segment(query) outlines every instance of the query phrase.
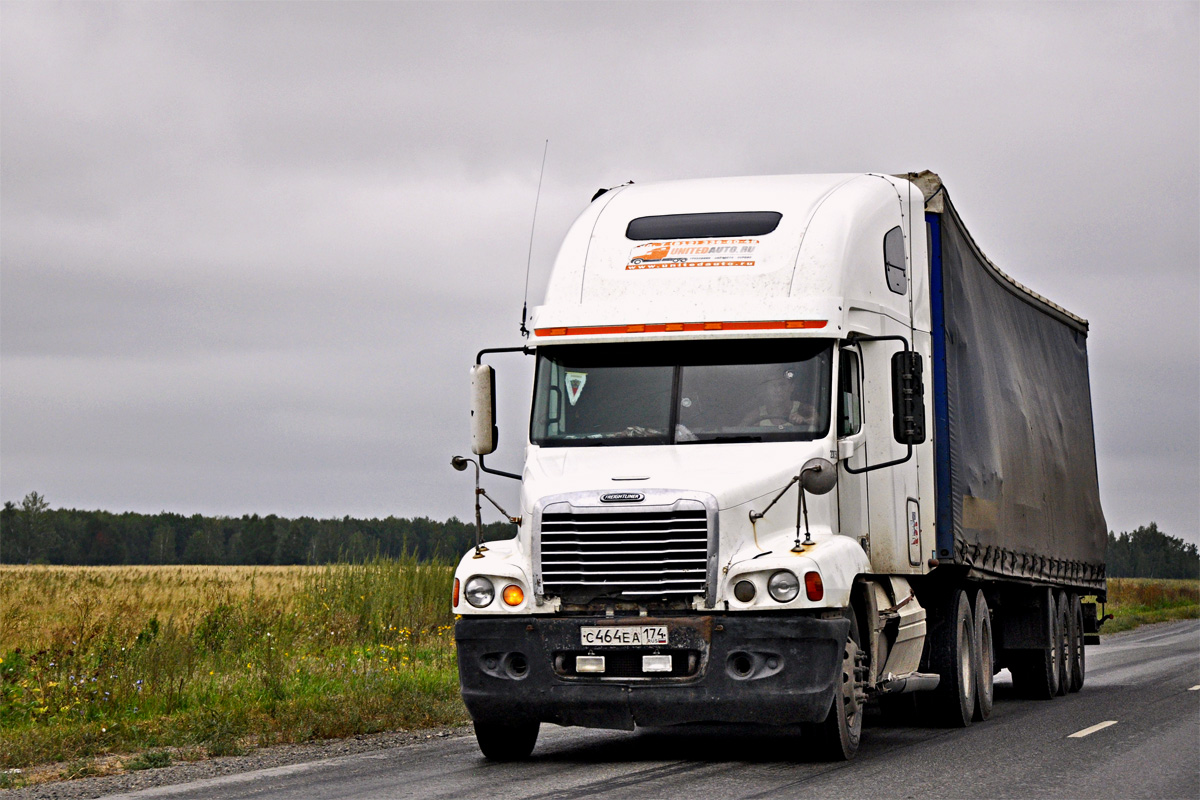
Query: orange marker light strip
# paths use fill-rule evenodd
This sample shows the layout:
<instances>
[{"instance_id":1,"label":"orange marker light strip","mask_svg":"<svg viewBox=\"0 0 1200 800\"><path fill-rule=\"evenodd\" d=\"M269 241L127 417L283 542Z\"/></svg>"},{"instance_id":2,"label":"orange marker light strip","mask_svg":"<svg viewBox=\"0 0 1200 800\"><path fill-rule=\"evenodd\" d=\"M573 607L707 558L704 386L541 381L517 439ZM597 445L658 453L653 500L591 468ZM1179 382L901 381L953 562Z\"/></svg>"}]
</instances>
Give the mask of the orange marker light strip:
<instances>
[{"instance_id":1,"label":"orange marker light strip","mask_svg":"<svg viewBox=\"0 0 1200 800\"><path fill-rule=\"evenodd\" d=\"M503 599L506 604L510 606L518 606L523 602L524 598L523 590L519 586L513 585L508 585L503 592Z\"/></svg>"},{"instance_id":2,"label":"orange marker light strip","mask_svg":"<svg viewBox=\"0 0 1200 800\"><path fill-rule=\"evenodd\" d=\"M459 604L460 596L460 579L456 577L454 580L453 589L453 597L452 608L456 608Z\"/></svg>"},{"instance_id":3,"label":"orange marker light strip","mask_svg":"<svg viewBox=\"0 0 1200 800\"><path fill-rule=\"evenodd\" d=\"M681 332L718 330L725 331L770 330L820 329L826 327L827 320L769 320L764 321L689 322L685 323L653 323L620 325L541 328L534 330L537 337L559 336L576 336L637 333Z\"/></svg>"}]
</instances>

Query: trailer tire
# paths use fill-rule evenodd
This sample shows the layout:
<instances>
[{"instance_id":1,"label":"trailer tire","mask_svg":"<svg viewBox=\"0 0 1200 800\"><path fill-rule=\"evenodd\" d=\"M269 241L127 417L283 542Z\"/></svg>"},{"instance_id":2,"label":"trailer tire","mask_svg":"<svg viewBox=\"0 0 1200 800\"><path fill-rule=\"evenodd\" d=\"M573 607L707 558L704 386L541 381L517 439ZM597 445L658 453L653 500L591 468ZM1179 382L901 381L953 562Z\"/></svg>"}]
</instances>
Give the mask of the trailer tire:
<instances>
[{"instance_id":1,"label":"trailer tire","mask_svg":"<svg viewBox=\"0 0 1200 800\"><path fill-rule=\"evenodd\" d=\"M929 699L931 709L939 722L950 727L967 727L972 721L976 704L976 690L979 659L976 644L976 633L967 593L960 589L954 589L944 597L941 610L942 619L931 635L929 664L932 670L942 678Z\"/></svg>"},{"instance_id":2,"label":"trailer tire","mask_svg":"<svg viewBox=\"0 0 1200 800\"><path fill-rule=\"evenodd\" d=\"M990 717L993 706L994 688L993 679L995 672L993 634L991 617L984 592L980 590L976 593L973 607L975 643L978 656L976 675L976 699L973 717L973 721L984 721Z\"/></svg>"},{"instance_id":3,"label":"trailer tire","mask_svg":"<svg viewBox=\"0 0 1200 800\"><path fill-rule=\"evenodd\" d=\"M1009 668L1013 678L1014 689L1021 695L1030 699L1049 700L1056 696L1061 679L1059 648L1061 637L1058 629L1059 617L1056 599L1053 593L1048 593L1049 607L1045 612L1049 615L1051 647L1012 651L1009 657Z\"/></svg>"},{"instance_id":4,"label":"trailer tire","mask_svg":"<svg viewBox=\"0 0 1200 800\"><path fill-rule=\"evenodd\" d=\"M1066 592L1055 592L1055 612L1056 616L1055 635L1059 679L1055 694L1059 696L1065 695L1070 691L1071 681L1070 659L1071 641L1071 617L1068 611Z\"/></svg>"},{"instance_id":5,"label":"trailer tire","mask_svg":"<svg viewBox=\"0 0 1200 800\"><path fill-rule=\"evenodd\" d=\"M834 694L830 709L824 722L802 724L802 739L809 739L813 744L813 753L823 761L847 761L853 759L860 745L865 696L863 685L864 669L857 615L851 610L850 615L851 626L843 651L843 660L840 680Z\"/></svg>"},{"instance_id":6,"label":"trailer tire","mask_svg":"<svg viewBox=\"0 0 1200 800\"><path fill-rule=\"evenodd\" d=\"M1071 594L1069 598L1069 618L1071 622L1071 645L1069 657L1070 692L1078 692L1084 684L1085 670L1085 649L1083 625L1083 615L1081 601L1077 595Z\"/></svg>"},{"instance_id":7,"label":"trailer tire","mask_svg":"<svg viewBox=\"0 0 1200 800\"><path fill-rule=\"evenodd\" d=\"M475 721L474 728L479 748L487 759L493 761L519 761L528 758L532 752L536 743L540 728L540 722L504 723L486 723Z\"/></svg>"}]
</instances>

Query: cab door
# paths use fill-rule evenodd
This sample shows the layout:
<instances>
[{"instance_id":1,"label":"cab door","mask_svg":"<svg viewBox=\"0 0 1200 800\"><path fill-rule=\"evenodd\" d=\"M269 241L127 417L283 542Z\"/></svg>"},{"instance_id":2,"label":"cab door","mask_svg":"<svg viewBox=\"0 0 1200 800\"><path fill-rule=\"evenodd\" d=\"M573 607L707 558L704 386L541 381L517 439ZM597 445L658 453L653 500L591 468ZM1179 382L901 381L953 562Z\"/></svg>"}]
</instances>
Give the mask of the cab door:
<instances>
[{"instance_id":1,"label":"cab door","mask_svg":"<svg viewBox=\"0 0 1200 800\"><path fill-rule=\"evenodd\" d=\"M870 556L870 537L868 507L867 474L853 474L847 470L846 465L859 470L867 464L867 436L863 424L862 379L862 366L859 354L852 347L839 350L837 390L837 412L835 423L837 427L838 477L837 487L838 499L838 525L840 534L857 539Z\"/></svg>"},{"instance_id":2,"label":"cab door","mask_svg":"<svg viewBox=\"0 0 1200 800\"><path fill-rule=\"evenodd\" d=\"M863 362L863 431L869 440L870 467L878 467L859 477L866 479L871 537L870 559L874 570L881 573L902 574L920 571L919 562L922 551L916 449L910 458L906 458L908 447L895 441L893 418L893 382L891 366L892 356L904 347L900 341L890 340L862 342L860 351ZM898 328L894 333L885 327L886 334L908 336L910 331Z\"/></svg>"}]
</instances>

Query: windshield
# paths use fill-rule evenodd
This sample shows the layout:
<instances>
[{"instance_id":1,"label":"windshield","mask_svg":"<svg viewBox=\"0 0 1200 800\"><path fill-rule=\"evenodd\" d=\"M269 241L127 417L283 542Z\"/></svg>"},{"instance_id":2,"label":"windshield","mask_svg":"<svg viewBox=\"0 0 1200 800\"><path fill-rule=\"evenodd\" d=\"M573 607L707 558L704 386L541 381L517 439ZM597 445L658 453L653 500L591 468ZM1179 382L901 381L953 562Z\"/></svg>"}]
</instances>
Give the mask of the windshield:
<instances>
[{"instance_id":1,"label":"windshield","mask_svg":"<svg viewBox=\"0 0 1200 800\"><path fill-rule=\"evenodd\" d=\"M538 355L530 439L540 446L591 446L811 440L824 436L829 429L832 344L827 339L723 340L540 347Z\"/></svg>"}]
</instances>

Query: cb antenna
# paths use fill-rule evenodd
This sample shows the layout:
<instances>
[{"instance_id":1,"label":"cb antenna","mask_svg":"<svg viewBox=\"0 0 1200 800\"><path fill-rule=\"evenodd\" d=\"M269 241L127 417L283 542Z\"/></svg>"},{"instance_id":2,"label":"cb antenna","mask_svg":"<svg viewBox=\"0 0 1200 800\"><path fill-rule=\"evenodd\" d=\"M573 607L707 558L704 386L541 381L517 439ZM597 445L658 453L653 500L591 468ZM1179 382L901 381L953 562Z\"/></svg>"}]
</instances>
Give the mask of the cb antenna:
<instances>
[{"instance_id":1,"label":"cb antenna","mask_svg":"<svg viewBox=\"0 0 1200 800\"><path fill-rule=\"evenodd\" d=\"M527 316L527 302L530 270L537 212L548 149L548 138L545 142L535 202L527 260L527 268L526 272L522 314L520 328L520 333L524 338L528 338L530 332L526 326Z\"/></svg>"}]
</instances>

